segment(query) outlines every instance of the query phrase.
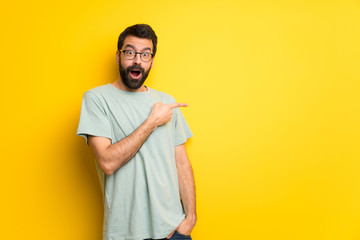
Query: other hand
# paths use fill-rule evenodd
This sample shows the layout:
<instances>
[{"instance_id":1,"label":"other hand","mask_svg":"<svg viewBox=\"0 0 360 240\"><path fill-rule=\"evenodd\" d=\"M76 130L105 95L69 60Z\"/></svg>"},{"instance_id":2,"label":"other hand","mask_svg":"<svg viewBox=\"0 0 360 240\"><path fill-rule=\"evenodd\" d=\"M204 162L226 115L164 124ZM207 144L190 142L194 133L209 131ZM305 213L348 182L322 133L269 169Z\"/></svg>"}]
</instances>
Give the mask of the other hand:
<instances>
[{"instance_id":1,"label":"other hand","mask_svg":"<svg viewBox=\"0 0 360 240\"><path fill-rule=\"evenodd\" d=\"M185 218L180 224L167 238L168 239L170 239L174 233L176 231L177 231L182 234L186 235L190 235L195 225L196 221L189 218Z\"/></svg>"}]
</instances>

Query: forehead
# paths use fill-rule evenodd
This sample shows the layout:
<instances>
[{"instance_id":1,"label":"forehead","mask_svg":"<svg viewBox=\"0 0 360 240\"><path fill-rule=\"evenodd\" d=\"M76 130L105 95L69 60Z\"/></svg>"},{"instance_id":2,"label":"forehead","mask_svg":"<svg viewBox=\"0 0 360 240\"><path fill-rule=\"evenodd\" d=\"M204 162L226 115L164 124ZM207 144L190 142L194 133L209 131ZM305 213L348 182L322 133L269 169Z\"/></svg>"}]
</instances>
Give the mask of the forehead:
<instances>
[{"instance_id":1,"label":"forehead","mask_svg":"<svg viewBox=\"0 0 360 240\"><path fill-rule=\"evenodd\" d=\"M151 39L141 38L140 38L133 36L129 35L131 36L127 36L124 41L122 49L123 48L131 48L137 51L146 50L146 49L151 50L153 50L153 44Z\"/></svg>"}]
</instances>

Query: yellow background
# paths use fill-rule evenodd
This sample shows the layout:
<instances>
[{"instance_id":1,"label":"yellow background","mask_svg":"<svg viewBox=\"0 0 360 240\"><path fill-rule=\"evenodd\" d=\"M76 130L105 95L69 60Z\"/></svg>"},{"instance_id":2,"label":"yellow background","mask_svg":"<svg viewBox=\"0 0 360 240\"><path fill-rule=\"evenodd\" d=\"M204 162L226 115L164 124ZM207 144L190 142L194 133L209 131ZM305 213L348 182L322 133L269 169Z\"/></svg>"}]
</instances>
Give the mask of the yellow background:
<instances>
[{"instance_id":1,"label":"yellow background","mask_svg":"<svg viewBox=\"0 0 360 240\"><path fill-rule=\"evenodd\" d=\"M360 239L360 130L359 125L360 55L360 1L276 1L246 0L139 1L8 1L3 3L0 11L1 27L1 93L1 208L0 239L58 239L93 240L101 238L103 212L101 194L93 158L83 138L76 136L82 96L86 90L115 80L117 73L115 58L117 39L120 32L130 25L138 23L149 23L159 36L158 53L147 83L151 87L171 94L180 102L186 102L191 106L183 112L194 134L187 146L195 173L198 205L198 223L192 234L195 240L222 239L280 240L297 239L327 239L345 240Z\"/></svg>"}]
</instances>

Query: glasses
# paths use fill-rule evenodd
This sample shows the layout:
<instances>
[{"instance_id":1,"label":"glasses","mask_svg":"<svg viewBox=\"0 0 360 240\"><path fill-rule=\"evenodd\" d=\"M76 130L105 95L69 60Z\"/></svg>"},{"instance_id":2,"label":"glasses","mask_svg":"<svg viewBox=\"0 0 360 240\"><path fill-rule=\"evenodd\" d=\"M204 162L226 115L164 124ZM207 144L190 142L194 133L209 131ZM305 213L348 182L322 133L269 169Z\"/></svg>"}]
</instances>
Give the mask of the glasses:
<instances>
[{"instance_id":1,"label":"glasses","mask_svg":"<svg viewBox=\"0 0 360 240\"><path fill-rule=\"evenodd\" d=\"M151 60L153 56L153 54L148 52L136 52L132 50L119 50L119 52L123 52L126 59L131 60L135 58L137 54L139 54L142 61L143 61L147 62Z\"/></svg>"}]
</instances>

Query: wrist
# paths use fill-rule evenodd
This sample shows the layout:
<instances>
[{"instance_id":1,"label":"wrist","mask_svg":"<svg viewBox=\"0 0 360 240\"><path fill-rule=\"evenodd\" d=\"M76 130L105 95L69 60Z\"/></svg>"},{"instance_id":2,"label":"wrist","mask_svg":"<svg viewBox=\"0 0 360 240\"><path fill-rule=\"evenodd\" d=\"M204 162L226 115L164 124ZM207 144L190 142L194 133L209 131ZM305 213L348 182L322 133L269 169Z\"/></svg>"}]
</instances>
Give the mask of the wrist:
<instances>
[{"instance_id":1,"label":"wrist","mask_svg":"<svg viewBox=\"0 0 360 240\"><path fill-rule=\"evenodd\" d=\"M154 120L150 117L148 117L145 122L144 122L147 127L151 132L155 130L157 127L157 125Z\"/></svg>"},{"instance_id":2,"label":"wrist","mask_svg":"<svg viewBox=\"0 0 360 240\"><path fill-rule=\"evenodd\" d=\"M191 223L195 224L197 220L197 218L196 214L190 214L186 215L186 220Z\"/></svg>"}]
</instances>

